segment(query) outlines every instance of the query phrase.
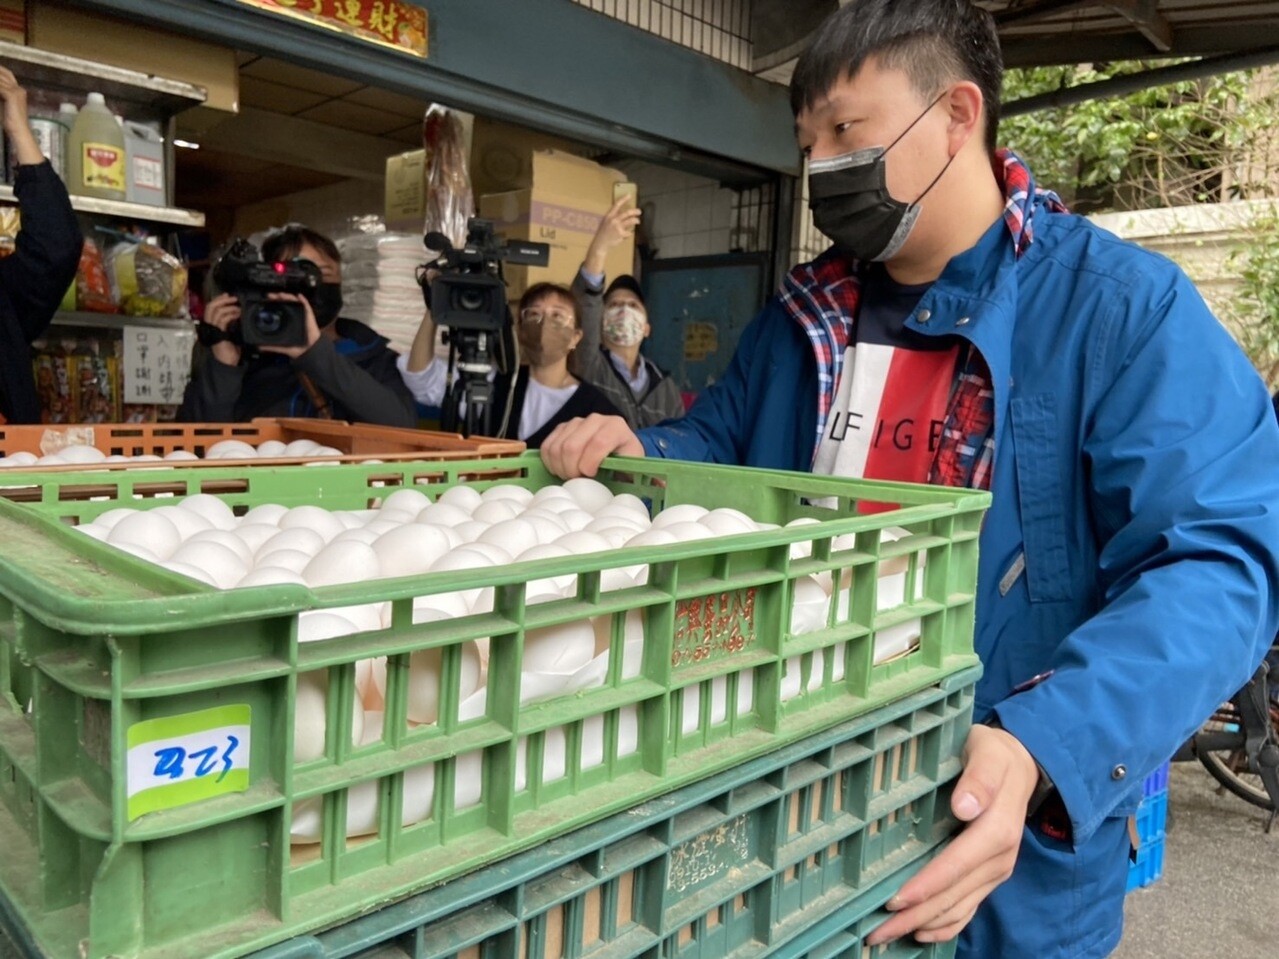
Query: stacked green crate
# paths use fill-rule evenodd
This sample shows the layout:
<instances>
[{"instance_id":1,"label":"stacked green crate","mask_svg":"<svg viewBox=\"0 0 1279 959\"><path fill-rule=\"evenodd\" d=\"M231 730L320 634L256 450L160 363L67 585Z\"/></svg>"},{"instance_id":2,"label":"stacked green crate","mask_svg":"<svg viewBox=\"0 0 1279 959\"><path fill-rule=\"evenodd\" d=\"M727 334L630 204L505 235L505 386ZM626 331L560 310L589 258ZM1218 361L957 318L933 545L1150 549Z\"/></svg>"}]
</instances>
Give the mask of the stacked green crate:
<instances>
[{"instance_id":1,"label":"stacked green crate","mask_svg":"<svg viewBox=\"0 0 1279 959\"><path fill-rule=\"evenodd\" d=\"M440 492L457 483L545 485L553 481L534 456L482 462L237 470L221 469L5 478L36 504L0 504L0 697L0 890L50 954L228 957L340 922L924 689L971 666L976 546L986 494L664 462L617 461L600 476L613 491L637 494L658 508L679 503L732 507L772 524L813 516L818 524L705 541L311 590L293 584L220 592L132 558L64 527L125 504L148 509L197 492L213 492L240 511L265 502L366 509L400 488ZM614 617L611 664L600 686L520 707L520 660L525 632L590 616ZM186 765L161 802L140 805L128 765L130 748L151 747L163 736L223 737L216 751ZM299 611L390 601L389 628L305 644L296 642ZM376 743L350 746L356 662L387 655L386 728ZM327 677L327 738L323 757L299 764L292 755L298 676L319 670ZM789 631L794 581L819 571L852 577L850 600L830 603L824 628L796 636ZM441 649L444 677L438 723L413 727L406 720L408 657L425 647ZM414 597L486 586L496 589L495 610L426 626L411 622ZM492 640L484 714L463 717L456 688L462 642ZM877 569L906 560L921 587L895 610L876 610ZM919 648L891 662L873 662L876 633L913 617L922 624ZM356 790L368 788L377 796L377 834L348 840L345 811ZM528 581L570 574L578 577L577 596L535 606L525 604ZM622 678L620 648L629 613L641 617L645 640L640 676ZM605 594L599 580L608 568L649 564L648 584ZM290 845L291 824L303 810L320 815L321 842L304 852ZM406 798L425 770L432 785L428 816L406 822ZM479 771L480 801L462 803L458 785L468 767ZM587 756L582 744L587 727L603 732L603 755ZM564 775L542 774L551 748L562 751ZM896 503L890 512L858 515L858 502ZM791 559L795 542L812 542L812 557ZM825 496L838 498L834 512L809 505ZM624 727L634 730L634 749L622 749ZM909 531L903 539L882 535L889 526Z\"/></svg>"}]
</instances>

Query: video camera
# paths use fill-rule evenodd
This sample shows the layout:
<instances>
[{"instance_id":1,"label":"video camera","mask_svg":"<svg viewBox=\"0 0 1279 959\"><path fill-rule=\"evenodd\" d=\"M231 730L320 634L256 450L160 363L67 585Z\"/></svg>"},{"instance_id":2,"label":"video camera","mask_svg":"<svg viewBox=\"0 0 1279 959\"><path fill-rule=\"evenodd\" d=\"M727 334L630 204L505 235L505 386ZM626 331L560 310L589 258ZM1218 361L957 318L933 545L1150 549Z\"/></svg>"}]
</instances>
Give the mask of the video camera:
<instances>
[{"instance_id":1,"label":"video camera","mask_svg":"<svg viewBox=\"0 0 1279 959\"><path fill-rule=\"evenodd\" d=\"M489 219L469 218L466 245L460 249L454 248L446 235L436 232L426 233L423 245L436 257L420 269L419 278L425 301L436 324L446 328L444 337L449 346L448 387L442 407L441 423L445 430L461 430L464 435L496 436L502 429L494 420L490 404L493 394L494 348L505 353L510 339L511 322L501 264L506 263L545 267L549 262L549 245L528 241L500 242ZM428 271L437 271L434 279L427 283Z\"/></svg>"},{"instance_id":2,"label":"video camera","mask_svg":"<svg viewBox=\"0 0 1279 959\"><path fill-rule=\"evenodd\" d=\"M549 245L529 241L512 241L504 243L495 235L492 221L479 218L469 218L466 245L460 249L454 248L446 235L436 232L426 233L424 243L428 251L439 253L437 259L426 268L440 271L429 286L423 281L426 302L436 323L450 328L497 333L509 323L505 289L501 266L504 262L518 265L545 266L549 263Z\"/></svg>"},{"instance_id":3,"label":"video camera","mask_svg":"<svg viewBox=\"0 0 1279 959\"><path fill-rule=\"evenodd\" d=\"M286 262L264 263L257 247L245 239L237 238L214 265L212 273L213 282L221 292L236 296L242 313L237 327L218 337L248 346L303 346L307 341L305 308L299 303L268 300L270 293L300 294L314 305L315 295L322 280L320 268L307 259L294 259Z\"/></svg>"}]
</instances>

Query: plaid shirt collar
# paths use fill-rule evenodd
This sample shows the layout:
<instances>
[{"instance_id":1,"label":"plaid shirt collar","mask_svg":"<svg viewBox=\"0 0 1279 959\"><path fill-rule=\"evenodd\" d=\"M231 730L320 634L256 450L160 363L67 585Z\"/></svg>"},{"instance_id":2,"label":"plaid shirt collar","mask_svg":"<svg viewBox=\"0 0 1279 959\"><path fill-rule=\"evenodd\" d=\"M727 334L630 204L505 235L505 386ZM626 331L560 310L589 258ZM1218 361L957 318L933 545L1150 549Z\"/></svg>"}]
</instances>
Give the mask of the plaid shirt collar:
<instances>
[{"instance_id":1,"label":"plaid shirt collar","mask_svg":"<svg viewBox=\"0 0 1279 959\"><path fill-rule=\"evenodd\" d=\"M814 455L823 435L844 363L846 349L855 334L855 323L860 300L862 264L832 247L812 262L795 267L784 279L780 296L787 313L806 331L817 362L819 394ZM1018 257L1024 254L1033 242L1035 213L1042 206L1053 212L1067 212L1056 193L1036 189L1031 171L1011 150L996 151L993 163L995 176L1005 195L1004 221Z\"/></svg>"}]
</instances>

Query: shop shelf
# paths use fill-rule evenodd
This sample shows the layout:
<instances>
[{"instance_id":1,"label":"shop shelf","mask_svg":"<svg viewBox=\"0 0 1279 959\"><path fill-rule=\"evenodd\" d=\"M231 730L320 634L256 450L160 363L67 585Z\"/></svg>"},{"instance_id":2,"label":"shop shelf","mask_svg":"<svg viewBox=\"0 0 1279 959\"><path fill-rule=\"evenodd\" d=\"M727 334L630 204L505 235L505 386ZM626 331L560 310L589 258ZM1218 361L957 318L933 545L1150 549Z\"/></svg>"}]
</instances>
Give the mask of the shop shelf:
<instances>
[{"instance_id":1,"label":"shop shelf","mask_svg":"<svg viewBox=\"0 0 1279 959\"><path fill-rule=\"evenodd\" d=\"M341 455L317 459L329 462L456 460L513 456L525 450L523 442L479 437L467 438L451 433L306 418L259 418L243 423L115 423L68 425L0 425L0 458L22 451L42 456L76 444L89 445L108 455L161 456L180 449L202 457L211 446L225 440L236 440L255 446L271 440L287 443L304 438L342 451ZM58 474L156 468L155 462L120 462L23 468L12 467L0 472L0 496L17 500L37 499L31 486L12 479L35 468L43 473ZM216 461L219 467L258 466L281 466L313 461L317 458L286 457ZM165 461L164 467L181 470L208 467L211 461ZM70 495L67 477L62 475L63 495Z\"/></svg>"},{"instance_id":2,"label":"shop shelf","mask_svg":"<svg viewBox=\"0 0 1279 959\"><path fill-rule=\"evenodd\" d=\"M534 454L486 460L23 474L34 501L0 505L0 844L0 889L49 954L177 959L234 956L380 907L929 688L949 691L978 664L972 648L978 539L987 493L650 460L607 460L599 478L615 493L633 493L656 510L679 503L736 508L767 524L812 517L817 523L706 540L315 589L292 585L218 591L123 553L68 528L117 507L155 508L186 494L213 492L240 514L261 503L364 510L403 488L433 496L463 482L478 490L500 483L535 489L556 482ZM535 693L520 671L528 631L590 620L603 638L600 673L551 692ZM161 738L157 724L178 739L210 724L244 748L215 775L200 762L137 764ZM388 657L382 732L352 746L357 664ZM384 628L299 644L300 612L377 604ZM327 682L323 755L300 763L294 755L295 711L309 672ZM418 726L407 720L409 657L424 648L440 650L439 716ZM849 584L813 632L791 633L794 582L815 573ZM415 598L493 588L493 610L435 623L413 623ZM489 640L488 674L473 695L461 687L463 643ZM575 576L575 596L530 604L530 581ZM647 583L609 593L600 584L608 569L647 566ZM182 779L161 804L135 800L144 777L168 774ZM912 625L918 637L890 659L875 654L881 632ZM936 732L919 762L933 763L959 746ZM876 595L892 569L899 579L888 609ZM348 839L349 817L372 816L367 835ZM792 558L795 543L811 544L811 557ZM865 503L896 508L861 513Z\"/></svg>"}]
</instances>

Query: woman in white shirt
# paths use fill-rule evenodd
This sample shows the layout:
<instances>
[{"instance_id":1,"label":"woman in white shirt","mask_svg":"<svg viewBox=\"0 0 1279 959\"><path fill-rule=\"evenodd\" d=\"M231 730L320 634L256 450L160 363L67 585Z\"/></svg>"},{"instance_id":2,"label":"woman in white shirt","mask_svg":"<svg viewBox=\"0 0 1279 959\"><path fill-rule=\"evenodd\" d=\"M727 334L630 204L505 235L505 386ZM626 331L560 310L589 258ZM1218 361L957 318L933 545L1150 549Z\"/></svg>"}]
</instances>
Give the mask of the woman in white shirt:
<instances>
[{"instance_id":1,"label":"woman in white shirt","mask_svg":"<svg viewBox=\"0 0 1279 959\"><path fill-rule=\"evenodd\" d=\"M570 374L567 361L583 336L579 309L570 289L557 284L539 283L529 288L520 300L514 325L521 363L514 378L508 373L496 374L491 405L494 432L506 438L523 440L529 448L538 448L556 426L565 421L595 413L620 416L618 409L597 389ZM447 375L446 363L434 355L435 325L428 309L408 356L400 355L397 364L405 383L419 404L438 407L444 400ZM505 430L500 429L509 400L510 411Z\"/></svg>"}]
</instances>

